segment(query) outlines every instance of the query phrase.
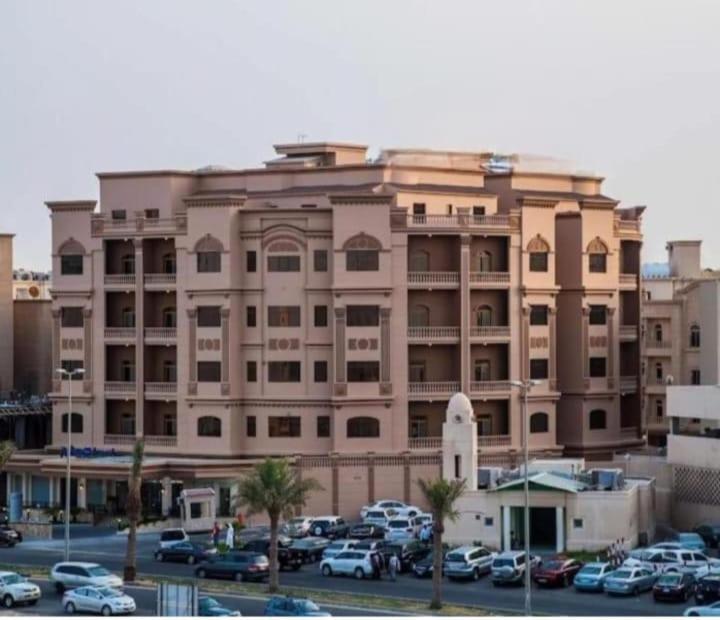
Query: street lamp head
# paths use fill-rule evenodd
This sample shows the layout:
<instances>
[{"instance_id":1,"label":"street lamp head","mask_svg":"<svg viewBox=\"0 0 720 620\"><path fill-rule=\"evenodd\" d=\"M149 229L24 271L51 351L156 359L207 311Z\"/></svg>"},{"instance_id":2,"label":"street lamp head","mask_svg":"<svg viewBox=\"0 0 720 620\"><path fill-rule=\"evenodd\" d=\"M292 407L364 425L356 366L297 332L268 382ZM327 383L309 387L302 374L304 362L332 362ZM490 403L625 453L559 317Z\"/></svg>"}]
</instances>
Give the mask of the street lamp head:
<instances>
[{"instance_id":1,"label":"street lamp head","mask_svg":"<svg viewBox=\"0 0 720 620\"><path fill-rule=\"evenodd\" d=\"M519 380L512 380L508 383L515 387L524 388L528 389L541 383L541 380L533 379L523 381Z\"/></svg>"},{"instance_id":2,"label":"street lamp head","mask_svg":"<svg viewBox=\"0 0 720 620\"><path fill-rule=\"evenodd\" d=\"M64 368L56 368L55 371L61 375L65 376L80 375L84 374L84 368L79 368L72 370L68 370Z\"/></svg>"}]
</instances>

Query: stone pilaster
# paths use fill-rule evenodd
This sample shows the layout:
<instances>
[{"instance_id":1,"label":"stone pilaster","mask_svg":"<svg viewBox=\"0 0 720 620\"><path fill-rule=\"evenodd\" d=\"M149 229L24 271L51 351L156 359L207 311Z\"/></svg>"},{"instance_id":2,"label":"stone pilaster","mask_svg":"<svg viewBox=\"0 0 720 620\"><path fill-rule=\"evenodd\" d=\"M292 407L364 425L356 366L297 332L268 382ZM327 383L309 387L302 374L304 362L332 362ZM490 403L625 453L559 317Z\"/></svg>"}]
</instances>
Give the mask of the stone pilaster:
<instances>
[{"instance_id":1,"label":"stone pilaster","mask_svg":"<svg viewBox=\"0 0 720 620\"><path fill-rule=\"evenodd\" d=\"M368 504L371 505L375 503L375 462L374 453L368 453L368 462L367 460L368 468Z\"/></svg>"},{"instance_id":2,"label":"stone pilaster","mask_svg":"<svg viewBox=\"0 0 720 620\"><path fill-rule=\"evenodd\" d=\"M347 394L346 375L346 310L343 306L342 308L335 308L335 375L334 396L343 396Z\"/></svg>"},{"instance_id":3,"label":"stone pilaster","mask_svg":"<svg viewBox=\"0 0 720 620\"><path fill-rule=\"evenodd\" d=\"M466 394L470 393L471 370L470 365L470 340L469 336L470 326L470 257L471 235L461 235L460 240L460 332L461 371L460 374L461 391Z\"/></svg>"},{"instance_id":4,"label":"stone pilaster","mask_svg":"<svg viewBox=\"0 0 720 620\"><path fill-rule=\"evenodd\" d=\"M221 331L222 335L221 342L222 349L221 386L221 394L226 397L230 392L229 376L230 364L229 356L230 352L229 324L230 310L224 307L221 311Z\"/></svg>"},{"instance_id":5,"label":"stone pilaster","mask_svg":"<svg viewBox=\"0 0 720 620\"><path fill-rule=\"evenodd\" d=\"M92 353L93 345L92 312L90 308L83 309L84 347L84 379L83 384L85 393L92 393L93 365Z\"/></svg>"},{"instance_id":6,"label":"stone pilaster","mask_svg":"<svg viewBox=\"0 0 720 620\"><path fill-rule=\"evenodd\" d=\"M381 382L380 389L380 394L385 395L392 393L391 382L391 345L390 324L391 308L380 308L380 349L381 353L380 370L380 378Z\"/></svg>"},{"instance_id":7,"label":"stone pilaster","mask_svg":"<svg viewBox=\"0 0 720 620\"><path fill-rule=\"evenodd\" d=\"M619 385L619 380L616 380L615 347L615 340L620 337L615 334L615 318L616 308L607 308L607 376L608 388L612 389Z\"/></svg>"},{"instance_id":8,"label":"stone pilaster","mask_svg":"<svg viewBox=\"0 0 720 620\"><path fill-rule=\"evenodd\" d=\"M61 326L61 309L53 309L52 312L52 387L53 392L60 392L62 388L62 383L56 371L60 366L60 348Z\"/></svg>"},{"instance_id":9,"label":"stone pilaster","mask_svg":"<svg viewBox=\"0 0 720 620\"><path fill-rule=\"evenodd\" d=\"M557 390L557 347L556 338L557 330L556 326L557 316L557 308L551 306L549 309L549 386L550 390Z\"/></svg>"},{"instance_id":10,"label":"stone pilaster","mask_svg":"<svg viewBox=\"0 0 720 620\"><path fill-rule=\"evenodd\" d=\"M530 306L524 306L521 311L521 380L526 381L530 376Z\"/></svg>"},{"instance_id":11,"label":"stone pilaster","mask_svg":"<svg viewBox=\"0 0 720 620\"><path fill-rule=\"evenodd\" d=\"M582 307L582 334L581 345L582 349L581 353L582 365L582 371L583 385L586 390L590 387L589 357L589 319L590 309L587 307Z\"/></svg>"},{"instance_id":12,"label":"stone pilaster","mask_svg":"<svg viewBox=\"0 0 720 620\"><path fill-rule=\"evenodd\" d=\"M135 375L136 389L135 428L137 437L144 437L144 278L143 245L142 239L134 239L135 251L135 309L136 343Z\"/></svg>"},{"instance_id":13,"label":"stone pilaster","mask_svg":"<svg viewBox=\"0 0 720 620\"><path fill-rule=\"evenodd\" d=\"M194 308L187 310L188 324L188 371L189 381L187 389L188 396L197 394L197 366L196 362L197 340L196 334L197 322L197 310Z\"/></svg>"}]
</instances>

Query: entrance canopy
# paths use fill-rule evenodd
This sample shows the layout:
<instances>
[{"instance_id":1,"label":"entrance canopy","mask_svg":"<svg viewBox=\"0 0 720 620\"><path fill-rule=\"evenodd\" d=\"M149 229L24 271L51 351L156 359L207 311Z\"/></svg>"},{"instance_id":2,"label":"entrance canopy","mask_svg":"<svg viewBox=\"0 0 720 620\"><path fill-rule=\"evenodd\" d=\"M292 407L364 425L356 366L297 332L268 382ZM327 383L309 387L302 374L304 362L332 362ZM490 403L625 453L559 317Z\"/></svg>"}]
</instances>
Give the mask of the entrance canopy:
<instances>
[{"instance_id":1,"label":"entrance canopy","mask_svg":"<svg viewBox=\"0 0 720 620\"><path fill-rule=\"evenodd\" d=\"M560 491L574 494L585 489L588 486L577 480L548 472L541 472L530 475L528 480L530 490ZM492 490L493 492L512 491L518 491L524 489L524 478L521 477L502 484Z\"/></svg>"}]
</instances>

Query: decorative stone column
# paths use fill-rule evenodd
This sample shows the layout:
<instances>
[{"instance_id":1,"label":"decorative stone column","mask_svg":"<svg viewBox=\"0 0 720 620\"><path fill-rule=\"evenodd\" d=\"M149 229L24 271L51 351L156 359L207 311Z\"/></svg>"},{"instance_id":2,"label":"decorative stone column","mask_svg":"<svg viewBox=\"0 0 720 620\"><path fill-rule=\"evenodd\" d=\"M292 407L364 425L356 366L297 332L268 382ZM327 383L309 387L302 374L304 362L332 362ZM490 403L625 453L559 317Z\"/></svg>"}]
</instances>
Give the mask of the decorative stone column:
<instances>
[{"instance_id":1,"label":"decorative stone column","mask_svg":"<svg viewBox=\"0 0 720 620\"><path fill-rule=\"evenodd\" d=\"M609 389L614 389L616 385L615 342L616 336L614 326L614 321L616 309L611 307L607 308L607 380ZM617 384L619 387L619 382Z\"/></svg>"},{"instance_id":2,"label":"decorative stone column","mask_svg":"<svg viewBox=\"0 0 720 620\"><path fill-rule=\"evenodd\" d=\"M86 393L92 393L93 366L92 351L93 347L92 312L92 308L83 308L83 315L84 341L84 360L83 391Z\"/></svg>"},{"instance_id":3,"label":"decorative stone column","mask_svg":"<svg viewBox=\"0 0 720 620\"><path fill-rule=\"evenodd\" d=\"M470 365L470 340L469 336L470 324L470 257L471 235L463 234L460 238L460 339L460 376L461 390L465 395L470 393L471 370Z\"/></svg>"},{"instance_id":4,"label":"decorative stone column","mask_svg":"<svg viewBox=\"0 0 720 620\"><path fill-rule=\"evenodd\" d=\"M197 366L196 362L197 340L196 334L197 322L197 310L194 308L187 310L188 324L188 370L189 382L187 388L188 395L197 395Z\"/></svg>"},{"instance_id":5,"label":"decorative stone column","mask_svg":"<svg viewBox=\"0 0 720 620\"><path fill-rule=\"evenodd\" d=\"M556 327L557 315L557 307L550 307L549 310L549 388L554 391L557 390L557 348L556 337L557 331Z\"/></svg>"},{"instance_id":6,"label":"decorative stone column","mask_svg":"<svg viewBox=\"0 0 720 620\"><path fill-rule=\"evenodd\" d=\"M144 275L143 252L143 242L141 238L134 239L135 255L135 309L136 343L135 377L136 389L135 428L137 437L144 437Z\"/></svg>"},{"instance_id":7,"label":"decorative stone column","mask_svg":"<svg viewBox=\"0 0 720 620\"><path fill-rule=\"evenodd\" d=\"M556 553L562 553L565 551L565 531L564 508L561 506L556 506L555 510L556 512Z\"/></svg>"},{"instance_id":8,"label":"decorative stone column","mask_svg":"<svg viewBox=\"0 0 720 620\"><path fill-rule=\"evenodd\" d=\"M380 395L388 395L392 393L391 374L391 347L390 322L391 308L380 308L380 349L381 353L380 370Z\"/></svg>"},{"instance_id":9,"label":"decorative stone column","mask_svg":"<svg viewBox=\"0 0 720 620\"><path fill-rule=\"evenodd\" d=\"M87 482L86 478L82 477L77 480L77 507L82 510L87 510Z\"/></svg>"},{"instance_id":10,"label":"decorative stone column","mask_svg":"<svg viewBox=\"0 0 720 620\"><path fill-rule=\"evenodd\" d=\"M230 311L228 308L222 308L220 312L221 316L221 344L222 348L221 383L221 395L226 396L230 395L230 387L229 378L230 362L229 358L230 350L229 323Z\"/></svg>"},{"instance_id":11,"label":"decorative stone column","mask_svg":"<svg viewBox=\"0 0 720 620\"><path fill-rule=\"evenodd\" d=\"M335 396L343 396L347 395L346 373L346 342L345 338L346 326L346 310L343 306L342 308L335 308L335 381L333 392Z\"/></svg>"},{"instance_id":12,"label":"decorative stone column","mask_svg":"<svg viewBox=\"0 0 720 620\"><path fill-rule=\"evenodd\" d=\"M511 549L511 506L501 506L502 520L502 551L508 551Z\"/></svg>"},{"instance_id":13,"label":"decorative stone column","mask_svg":"<svg viewBox=\"0 0 720 620\"><path fill-rule=\"evenodd\" d=\"M521 380L527 380L530 376L530 325L529 323L531 310L529 306L524 306L521 311L521 361L520 368Z\"/></svg>"},{"instance_id":14,"label":"decorative stone column","mask_svg":"<svg viewBox=\"0 0 720 620\"><path fill-rule=\"evenodd\" d=\"M583 385L584 389L589 389L590 385L589 358L589 319L590 309L587 307L582 307L582 327L581 354L583 378Z\"/></svg>"},{"instance_id":15,"label":"decorative stone column","mask_svg":"<svg viewBox=\"0 0 720 620\"><path fill-rule=\"evenodd\" d=\"M161 511L163 516L168 516L171 510L172 494L172 482L171 478L166 476L162 479L161 484Z\"/></svg>"},{"instance_id":16,"label":"decorative stone column","mask_svg":"<svg viewBox=\"0 0 720 620\"><path fill-rule=\"evenodd\" d=\"M48 502L49 506L53 506L56 502L55 493L55 478L52 476L48 476Z\"/></svg>"},{"instance_id":17,"label":"decorative stone column","mask_svg":"<svg viewBox=\"0 0 720 620\"><path fill-rule=\"evenodd\" d=\"M57 374L56 369L60 367L60 348L61 326L61 310L57 308L51 311L52 317L52 391L58 393L62 390L62 383L60 378Z\"/></svg>"}]
</instances>

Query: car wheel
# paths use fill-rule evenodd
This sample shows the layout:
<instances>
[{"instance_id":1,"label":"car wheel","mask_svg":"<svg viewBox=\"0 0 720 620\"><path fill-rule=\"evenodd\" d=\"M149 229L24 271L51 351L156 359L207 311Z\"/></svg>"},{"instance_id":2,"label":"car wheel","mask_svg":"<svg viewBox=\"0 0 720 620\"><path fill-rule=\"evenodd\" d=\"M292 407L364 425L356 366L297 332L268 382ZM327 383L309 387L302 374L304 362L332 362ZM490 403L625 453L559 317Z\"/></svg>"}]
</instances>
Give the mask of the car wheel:
<instances>
[{"instance_id":1,"label":"car wheel","mask_svg":"<svg viewBox=\"0 0 720 620\"><path fill-rule=\"evenodd\" d=\"M199 569L196 574L198 578L204 579L206 576L206 571L203 569Z\"/></svg>"},{"instance_id":2,"label":"car wheel","mask_svg":"<svg viewBox=\"0 0 720 620\"><path fill-rule=\"evenodd\" d=\"M474 581L478 581L480 578L480 572L478 568L477 567L473 570L473 574L472 577Z\"/></svg>"},{"instance_id":3,"label":"car wheel","mask_svg":"<svg viewBox=\"0 0 720 620\"><path fill-rule=\"evenodd\" d=\"M65 606L65 612L69 614L74 614L76 610L74 603L70 602L68 602Z\"/></svg>"},{"instance_id":4,"label":"car wheel","mask_svg":"<svg viewBox=\"0 0 720 620\"><path fill-rule=\"evenodd\" d=\"M101 614L104 616L110 616L111 614L111 609L108 605L104 605L101 610Z\"/></svg>"},{"instance_id":5,"label":"car wheel","mask_svg":"<svg viewBox=\"0 0 720 620\"><path fill-rule=\"evenodd\" d=\"M244 574L240 572L236 572L234 576L234 580L237 582L243 582L244 580Z\"/></svg>"},{"instance_id":6,"label":"car wheel","mask_svg":"<svg viewBox=\"0 0 720 620\"><path fill-rule=\"evenodd\" d=\"M332 574L332 570L330 566L328 565L324 565L321 572L325 576L331 576Z\"/></svg>"},{"instance_id":7,"label":"car wheel","mask_svg":"<svg viewBox=\"0 0 720 620\"><path fill-rule=\"evenodd\" d=\"M317 536L321 536L322 534L322 528L320 527L316 527L314 530L315 535Z\"/></svg>"},{"instance_id":8,"label":"car wheel","mask_svg":"<svg viewBox=\"0 0 720 620\"><path fill-rule=\"evenodd\" d=\"M195 563L195 557L191 555L189 555L187 559L187 563L191 565Z\"/></svg>"},{"instance_id":9,"label":"car wheel","mask_svg":"<svg viewBox=\"0 0 720 620\"><path fill-rule=\"evenodd\" d=\"M14 600L12 596L9 594L7 594L3 597L2 602L4 607L7 608L12 608L14 604Z\"/></svg>"},{"instance_id":10,"label":"car wheel","mask_svg":"<svg viewBox=\"0 0 720 620\"><path fill-rule=\"evenodd\" d=\"M164 560L164 555L160 552L158 552L157 554L156 552L155 559L158 561L163 562Z\"/></svg>"},{"instance_id":11,"label":"car wheel","mask_svg":"<svg viewBox=\"0 0 720 620\"><path fill-rule=\"evenodd\" d=\"M361 567L357 567L354 572L354 575L356 579L364 579L365 575L364 571Z\"/></svg>"},{"instance_id":12,"label":"car wheel","mask_svg":"<svg viewBox=\"0 0 720 620\"><path fill-rule=\"evenodd\" d=\"M699 616L699 613L695 612L690 612L686 615L690 616L695 617Z\"/></svg>"}]
</instances>

